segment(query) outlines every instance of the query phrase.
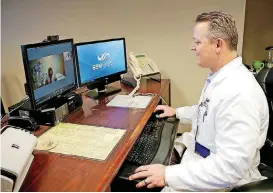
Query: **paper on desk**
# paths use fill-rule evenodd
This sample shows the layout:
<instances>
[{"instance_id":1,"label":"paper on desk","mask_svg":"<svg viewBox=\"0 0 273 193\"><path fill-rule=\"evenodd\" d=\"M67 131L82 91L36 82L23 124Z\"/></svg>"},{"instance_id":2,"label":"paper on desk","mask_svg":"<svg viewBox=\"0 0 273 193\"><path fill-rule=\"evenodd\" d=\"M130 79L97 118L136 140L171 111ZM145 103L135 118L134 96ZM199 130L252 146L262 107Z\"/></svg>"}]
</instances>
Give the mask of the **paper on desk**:
<instances>
[{"instance_id":1,"label":"paper on desk","mask_svg":"<svg viewBox=\"0 0 273 193\"><path fill-rule=\"evenodd\" d=\"M153 97L154 96L138 96L130 97L127 95L117 95L106 105L109 106L119 107L134 108L146 108L147 106L150 102Z\"/></svg>"},{"instance_id":2,"label":"paper on desk","mask_svg":"<svg viewBox=\"0 0 273 193\"><path fill-rule=\"evenodd\" d=\"M66 123L60 123L49 130L38 138L38 142L35 149L40 150L45 150L44 144L50 143L58 143L58 145L51 149L47 150L47 151L64 154L72 155L81 156L89 158L101 160L105 160L122 137L126 130L101 127L86 125L81 125Z\"/></svg>"}]
</instances>

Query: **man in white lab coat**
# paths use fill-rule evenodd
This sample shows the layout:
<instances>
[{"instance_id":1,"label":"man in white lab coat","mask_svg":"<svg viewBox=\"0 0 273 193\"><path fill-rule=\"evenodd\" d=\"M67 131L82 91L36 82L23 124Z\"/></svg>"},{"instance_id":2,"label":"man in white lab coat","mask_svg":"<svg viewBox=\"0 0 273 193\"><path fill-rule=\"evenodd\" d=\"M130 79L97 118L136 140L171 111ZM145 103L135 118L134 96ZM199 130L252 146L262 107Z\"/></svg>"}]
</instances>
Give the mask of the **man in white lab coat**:
<instances>
[{"instance_id":1,"label":"man in white lab coat","mask_svg":"<svg viewBox=\"0 0 273 193\"><path fill-rule=\"evenodd\" d=\"M197 64L204 68L209 68L211 71L208 76L200 97L198 104L190 107L183 107L175 109L171 107L161 105L157 106L156 110L164 110L160 117L175 116L183 122L192 122L192 132L185 133L175 141L175 148L181 157L183 143L187 147L180 164L167 166L157 164L142 166L136 169L135 173L128 178L131 180L140 178L144 179L136 185L139 187L166 187L162 190L171 191L210 191L223 189L227 189L254 181L264 179L261 175L257 168L260 162L260 149L264 144L268 128L269 115L268 110L268 106L265 95L253 76L242 63L242 58L236 54L238 39L238 35L234 20L231 15L221 12L212 12L199 15L196 20L196 24L194 28L193 43L191 49L195 52Z\"/></svg>"}]
</instances>

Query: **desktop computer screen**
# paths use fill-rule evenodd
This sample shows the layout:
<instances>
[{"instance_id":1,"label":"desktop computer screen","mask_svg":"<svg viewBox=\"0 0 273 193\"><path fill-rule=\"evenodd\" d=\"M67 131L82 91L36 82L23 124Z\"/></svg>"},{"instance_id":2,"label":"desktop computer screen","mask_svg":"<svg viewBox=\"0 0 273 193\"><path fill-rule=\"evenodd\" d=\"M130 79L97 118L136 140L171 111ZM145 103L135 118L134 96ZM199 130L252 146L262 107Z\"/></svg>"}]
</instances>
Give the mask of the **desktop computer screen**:
<instances>
[{"instance_id":1,"label":"desktop computer screen","mask_svg":"<svg viewBox=\"0 0 273 193\"><path fill-rule=\"evenodd\" d=\"M110 87L106 87L107 84L120 80L120 75L127 72L126 52L125 43L125 38L120 38L116 39L111 39L98 41L78 43L75 46L76 63L78 67L79 82L80 86L86 85L89 90L96 89L99 91L93 91L86 95L92 98L100 98L100 97L112 94L120 90L116 88Z\"/></svg>"},{"instance_id":2,"label":"desktop computer screen","mask_svg":"<svg viewBox=\"0 0 273 193\"><path fill-rule=\"evenodd\" d=\"M50 101L59 96L76 88L76 77L74 60L73 55L73 39L66 39L68 40L63 40L51 42L33 44L23 45L21 46L25 72L27 84L26 84L32 107L35 109Z\"/></svg>"}]
</instances>

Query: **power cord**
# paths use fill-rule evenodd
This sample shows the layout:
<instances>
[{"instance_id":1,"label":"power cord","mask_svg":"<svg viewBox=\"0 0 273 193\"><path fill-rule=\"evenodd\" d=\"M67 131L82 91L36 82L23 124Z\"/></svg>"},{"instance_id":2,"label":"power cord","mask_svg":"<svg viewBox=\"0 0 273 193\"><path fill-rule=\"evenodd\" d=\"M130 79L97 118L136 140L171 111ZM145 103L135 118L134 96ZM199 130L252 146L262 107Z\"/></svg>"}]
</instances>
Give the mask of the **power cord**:
<instances>
[{"instance_id":1,"label":"power cord","mask_svg":"<svg viewBox=\"0 0 273 193\"><path fill-rule=\"evenodd\" d=\"M137 82L137 84L133 91L127 96L132 97L133 97L137 91L140 87L141 74L139 78L138 78L134 76L134 78Z\"/></svg>"},{"instance_id":2,"label":"power cord","mask_svg":"<svg viewBox=\"0 0 273 193\"><path fill-rule=\"evenodd\" d=\"M137 78L135 75L134 78L137 82L137 84L133 91L128 95L130 97L139 96L143 95L141 96L156 96L156 95L160 97L160 99L166 104L164 105L168 105L166 101L165 101L163 97L155 93L136 93L137 91L140 87L140 85L141 75Z\"/></svg>"}]
</instances>

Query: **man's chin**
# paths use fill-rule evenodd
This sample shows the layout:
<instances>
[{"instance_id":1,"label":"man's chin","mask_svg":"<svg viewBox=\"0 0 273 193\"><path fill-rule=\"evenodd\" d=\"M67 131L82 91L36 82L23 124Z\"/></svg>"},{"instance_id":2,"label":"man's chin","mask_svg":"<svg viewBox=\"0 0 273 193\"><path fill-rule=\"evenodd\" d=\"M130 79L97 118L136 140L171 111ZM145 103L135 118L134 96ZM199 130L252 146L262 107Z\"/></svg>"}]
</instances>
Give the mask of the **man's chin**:
<instances>
[{"instance_id":1,"label":"man's chin","mask_svg":"<svg viewBox=\"0 0 273 193\"><path fill-rule=\"evenodd\" d=\"M201 62L197 60L196 63L198 66L202 67Z\"/></svg>"},{"instance_id":2,"label":"man's chin","mask_svg":"<svg viewBox=\"0 0 273 193\"><path fill-rule=\"evenodd\" d=\"M197 61L197 65L201 67L202 68L207 68L207 67L203 65L203 64L199 62L199 64Z\"/></svg>"}]
</instances>

